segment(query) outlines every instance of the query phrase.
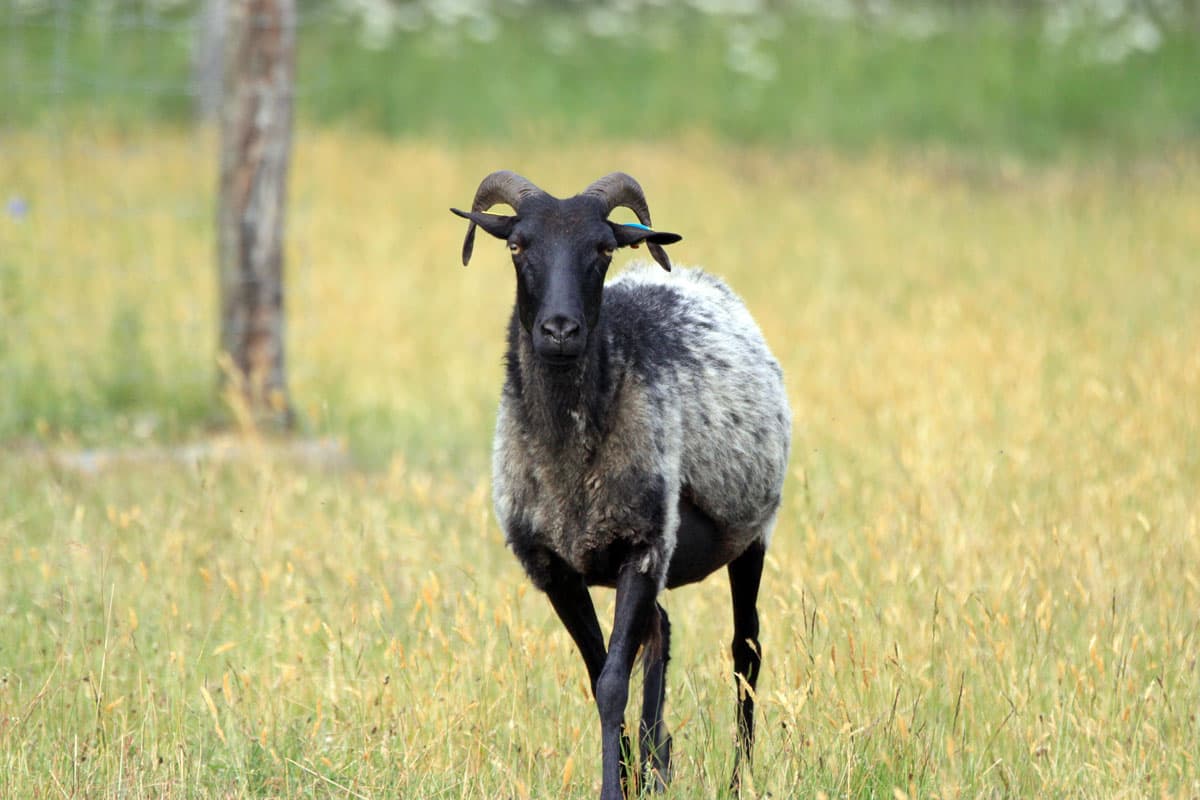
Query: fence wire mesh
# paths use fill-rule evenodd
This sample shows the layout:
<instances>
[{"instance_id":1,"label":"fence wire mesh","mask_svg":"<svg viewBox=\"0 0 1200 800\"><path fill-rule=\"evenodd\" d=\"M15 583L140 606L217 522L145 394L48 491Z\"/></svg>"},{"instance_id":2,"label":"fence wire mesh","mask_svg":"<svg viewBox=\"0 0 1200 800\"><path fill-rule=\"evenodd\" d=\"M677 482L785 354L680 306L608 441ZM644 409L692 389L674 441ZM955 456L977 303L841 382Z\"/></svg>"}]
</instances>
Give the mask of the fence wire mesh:
<instances>
[{"instance_id":1,"label":"fence wire mesh","mask_svg":"<svg viewBox=\"0 0 1200 800\"><path fill-rule=\"evenodd\" d=\"M87 430L90 420L125 411L133 433L151 437L174 425L170 417L212 398L218 369L214 220L219 176L218 115L225 0L193 4L10 0L0 7L0 199L4 203L0 237L0 375L8 385L0 415L3 436L30 434L41 428ZM287 212L288 293L305 293L312 270L303 246L307 203L299 197ZM334 5L299 8L297 26L324 25L335 13ZM292 335L312 336L313 319L294 314L289 321ZM318 78L296 82L297 94L313 90ZM166 352L191 354L183 364Z\"/></svg>"},{"instance_id":2,"label":"fence wire mesh","mask_svg":"<svg viewBox=\"0 0 1200 800\"><path fill-rule=\"evenodd\" d=\"M1182 41L1200 27L1200 0L1109 0L899 3L850 0L689 0L613 0L592 4L543 0L316 0L298 2L296 17L301 54L294 90L298 107L295 137L301 145L325 119L454 142L456 137L520 136L526 107L548 118L551 129L570 131L582 116L599 136L628 137L646 122L665 140L693 127L785 145L795 139L860 145L877 135L1004 144L1035 152L1063 141L1126 140L1144 148L1186 139L1196 127L1184 111L1194 87ZM221 78L222 0L0 0L0 379L10 387L0 408L0 438L32 430L44 416L52 427L86 428L93 405L153 419L158 409L211 397L217 368L215 217L219 164L215 116ZM993 49L975 76L992 96L929 73L931 87L904 77L926 67L922 51L966 9L984 7L1028 16L1033 38L1013 38L1022 53L1050 54L1007 68L1009 53L984 33L970 41ZM288 296L318 303L311 220L327 208L315 191L291 193L286 226ZM644 17L674 13L705 17L704 25L676 28L711 33L695 87L686 56L701 47L667 25L639 25ZM823 62L843 70L819 76L781 30L785 20L828 54ZM320 338L320 321L289 301L288 337ZM488 68L507 51L516 51L507 67L529 80L496 92ZM894 61L873 61L856 29L886 32ZM941 53L946 74L968 65L961 47ZM855 29L848 33L795 21L797 13ZM595 54L619 54L595 80ZM301 382L309 365L293 361L288 372ZM1037 88L1065 75L1062 94ZM659 69L659 79L639 71L648 63ZM642 115L631 124L626 105Z\"/></svg>"}]
</instances>

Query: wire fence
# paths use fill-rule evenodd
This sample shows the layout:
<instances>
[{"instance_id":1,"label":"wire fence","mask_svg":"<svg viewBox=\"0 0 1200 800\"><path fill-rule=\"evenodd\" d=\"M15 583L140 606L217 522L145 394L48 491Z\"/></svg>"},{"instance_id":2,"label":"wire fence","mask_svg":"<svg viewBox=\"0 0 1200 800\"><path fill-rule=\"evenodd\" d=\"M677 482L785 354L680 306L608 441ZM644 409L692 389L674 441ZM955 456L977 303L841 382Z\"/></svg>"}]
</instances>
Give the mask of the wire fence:
<instances>
[{"instance_id":1,"label":"wire fence","mask_svg":"<svg viewBox=\"0 0 1200 800\"><path fill-rule=\"evenodd\" d=\"M0 41L6 42L0 62L0 92L6 100L0 107L0 133L13 162L21 161L11 150L15 133L35 132L41 144L54 143L99 158L143 160L156 157L154 141L140 138L135 150L110 147L112 128L121 126L121 115L112 108L125 108L134 123L167 109L186 112L165 114L174 132L191 136L194 156L216 164L212 127L218 108L222 71L222 31L227 0L205 0L196 4L148 1L135 3L100 2L77 4L70 0L8 0L0 18ZM326 25L341 17L336 4L302 7L296 16L299 28ZM297 97L328 88L329 82L318 75L298 77L294 85ZM191 198L178 211L185 217L211 213L211 198ZM19 195L10 198L9 212L19 214L31 210ZM105 214L141 213L145 210L114 205ZM68 202L74 194L67 184L59 198ZM199 11L180 10L180 5L200 5ZM102 214L96 207L83 212Z\"/></svg>"},{"instance_id":2,"label":"wire fence","mask_svg":"<svg viewBox=\"0 0 1200 800\"><path fill-rule=\"evenodd\" d=\"M1046 43L1056 45L1082 37L1091 57L1114 62L1156 49L1173 30L1200 32L1200 0L1010 0L897 3L886 0L680 0L612 0L592 4L522 0L415 0L316 0L299 4L295 21L301 33L337 27L353 29L357 48L378 50L396 44L398 36L418 32L453 58L463 41L482 41L499 36L499 20L548 18L540 44L550 52L572 47L580 35L616 41L646 34L637 20L652 10L675 6L727 20L726 60L730 70L752 80L768 80L778 72L761 46L786 10L824 18L859 19L917 38L937 35L963 9L987 7L1034 16ZM202 136L216 109L221 81L221 33L227 0L6 0L0 6L0 96L0 134L35 127L45 137L86 147L88 130L118 119L167 118L178 128ZM297 101L326 100L348 91L331 70L318 67L298 71L295 86ZM19 213L28 206L18 197L9 202L9 213ZM209 143L196 139L197 150Z\"/></svg>"},{"instance_id":3,"label":"wire fence","mask_svg":"<svg viewBox=\"0 0 1200 800\"><path fill-rule=\"evenodd\" d=\"M4 0L0 5L0 131L7 161L21 161L12 134L35 129L42 145L74 150L95 159L155 159L154 141L140 140L136 152L116 147L96 134L126 120L165 118L191 138L195 158L216 163L210 129L221 82L221 33L227 0ZM1082 37L1091 57L1112 62L1156 49L1172 31L1200 32L1200 0L933 0L908 4L881 0L614 0L596 3L526 0L301 0L295 17L300 33L337 27L353 29L357 48L387 49L400 35L418 33L453 56L462 43L496 38L501 20L549 18L539 44L551 52L571 47L580 35L615 41L646 35L638 20L655 9L677 6L728 21L727 67L750 80L770 78L776 70L760 46L786 10L826 18L865 20L918 38L937 34L963 9L986 7L1034 16L1050 46ZM79 214L90 218L147 213L115 185L105 210L88 206L72 188L76 177L65 173L56 196L40 197L36 210L10 174L3 197L10 218L30 214ZM350 91L330 70L317 67L298 71L294 88L298 103L327 100ZM154 211L171 210L188 219L211 214L212 196L175 195L164 186L164 196L154 199Z\"/></svg>"},{"instance_id":4,"label":"wire fence","mask_svg":"<svg viewBox=\"0 0 1200 800\"><path fill-rule=\"evenodd\" d=\"M48 419L50 428L86 429L90 422L114 412L131 412L133 433L151 436L173 423L163 415L189 415L185 407L211 404L217 373L217 284L215 223L220 159L216 118L221 84L225 0L211 0L185 8L163 2L75 4L70 0L11 0L0 8L0 201L4 202L0 233L0 375L9 390L0 399L0 439L27 434ZM303 253L305 207L291 211L290 243L300 245L287 270L290 291L305 292L312 271ZM327 24L335 7L304 7L298 26ZM299 315L290 321L294 332L305 336L316 320ZM297 82L296 92L309 91L313 81Z\"/></svg>"},{"instance_id":5,"label":"wire fence","mask_svg":"<svg viewBox=\"0 0 1200 800\"><path fill-rule=\"evenodd\" d=\"M162 377L162 384L192 383L196 397L212 395L216 344L215 216L219 153L214 118L221 83L224 0L0 0L0 378L30 386L9 405L18 405L52 384L68 387L66 395L89 397L73 388L96 382L96 368L84 357L98 338L129 354L115 393L136 394L140 354L163 335L193 343L194 359ZM293 91L300 107L333 107L350 117L382 96L404 113L426 113L439 131L436 115L456 110L436 96L421 110L412 101L437 91L418 84L436 76L442 61L420 62L430 70L410 81L383 74L375 61L356 66L355 84L337 72L335 60L364 51L424 47L449 61L537 16L538 26L520 42L544 48L546 59L564 57L583 39L614 49L628 36L643 36L646 49L669 47L654 38L660 27L639 24L640 17L679 5L690 13L717 18L733 98L745 97L747 83L779 81L771 59L788 48L785 42L764 50L782 13L806 13L824 19L866 20L917 39L937 35L962 8L981 4L960 2L899 3L880 0L694 0L677 4L656 0L614 0L593 4L528 0L461 0L457 2L378 0L300 0L295 19L302 48L334 29L349 33L326 58L298 70ZM1112 61L1154 51L1174 30L1200 30L1200 0L1080 0L1057 3L1028 0L993 5L1032 16L1047 47L1081 39L1093 58ZM305 295L313 291L315 271L306 246L314 200L294 193L288 213L288 292ZM189 301L164 316L152 310L159 287L191 286ZM33 424L26 412L0 409L0 439ZM319 338L318 320L293 313L288 322L291 335ZM20 322L21 303L53 318L36 326ZM296 137L304 139L310 115L298 115ZM89 244L115 235L124 240L100 249ZM460 119L495 118L486 107ZM713 94L716 114L734 105ZM46 331L79 344L60 348ZM765 93L762 108L785 108ZM49 369L58 377L39 384L36 376ZM397 80L383 93L367 85ZM84 412L58 414L69 425ZM687 38L676 38L674 48L688 48ZM171 245L171 238L186 239L190 246ZM612 95L602 86L595 97Z\"/></svg>"}]
</instances>

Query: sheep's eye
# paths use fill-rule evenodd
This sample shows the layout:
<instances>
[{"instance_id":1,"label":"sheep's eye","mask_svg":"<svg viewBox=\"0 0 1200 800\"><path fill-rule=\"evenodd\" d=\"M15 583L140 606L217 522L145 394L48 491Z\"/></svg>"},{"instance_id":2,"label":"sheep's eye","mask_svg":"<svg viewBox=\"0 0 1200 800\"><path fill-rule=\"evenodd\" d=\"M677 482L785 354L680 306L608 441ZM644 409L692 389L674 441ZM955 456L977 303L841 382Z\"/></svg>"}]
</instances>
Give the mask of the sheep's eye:
<instances>
[{"instance_id":1,"label":"sheep's eye","mask_svg":"<svg viewBox=\"0 0 1200 800\"><path fill-rule=\"evenodd\" d=\"M509 242L508 246L511 252L514 256L519 255L523 252L523 247L519 243L515 242Z\"/></svg>"},{"instance_id":2,"label":"sheep's eye","mask_svg":"<svg viewBox=\"0 0 1200 800\"><path fill-rule=\"evenodd\" d=\"M612 258L614 254L614 249L610 247L606 246L601 246L600 251L601 255L606 258Z\"/></svg>"}]
</instances>

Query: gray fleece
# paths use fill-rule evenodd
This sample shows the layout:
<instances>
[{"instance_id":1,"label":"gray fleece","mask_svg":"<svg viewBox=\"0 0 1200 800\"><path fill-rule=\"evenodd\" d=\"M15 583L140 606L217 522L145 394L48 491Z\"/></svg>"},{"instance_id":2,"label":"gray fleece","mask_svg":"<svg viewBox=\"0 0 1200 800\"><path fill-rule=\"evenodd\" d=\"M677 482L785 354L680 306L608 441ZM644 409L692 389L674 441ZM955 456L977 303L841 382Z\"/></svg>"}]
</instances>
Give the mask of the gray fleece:
<instances>
[{"instance_id":1,"label":"gray fleece","mask_svg":"<svg viewBox=\"0 0 1200 800\"><path fill-rule=\"evenodd\" d=\"M741 299L721 279L694 268L679 268L668 274L652 263L634 265L605 286L600 322L591 333L587 359L569 372L555 372L540 362L514 314L509 333L508 371L499 409L493 448L493 492L496 512L508 542L535 584L544 588L561 560L594 583L611 585L620 562L631 556L663 586L676 545L681 497L715 521L722 535L721 550L738 554L756 540L768 544L788 463L792 419L780 368Z\"/></svg>"}]
</instances>

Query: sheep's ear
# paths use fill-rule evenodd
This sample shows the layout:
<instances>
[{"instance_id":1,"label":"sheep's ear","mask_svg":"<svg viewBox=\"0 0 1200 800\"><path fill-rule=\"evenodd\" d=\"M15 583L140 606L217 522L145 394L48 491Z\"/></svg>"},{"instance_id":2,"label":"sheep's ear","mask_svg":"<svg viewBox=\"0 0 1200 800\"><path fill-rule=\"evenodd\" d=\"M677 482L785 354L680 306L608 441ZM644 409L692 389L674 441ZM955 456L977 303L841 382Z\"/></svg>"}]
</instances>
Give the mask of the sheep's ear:
<instances>
[{"instance_id":1,"label":"sheep's ear","mask_svg":"<svg viewBox=\"0 0 1200 800\"><path fill-rule=\"evenodd\" d=\"M670 271L671 267L670 261L662 246L672 244L681 240L683 236L673 233L655 231L643 225L635 223L623 224L609 222L620 247L635 246L645 242L651 255L665 270Z\"/></svg>"},{"instance_id":2,"label":"sheep's ear","mask_svg":"<svg viewBox=\"0 0 1200 800\"><path fill-rule=\"evenodd\" d=\"M635 223L622 224L618 223L610 223L620 247L636 245L645 242L661 245L668 245L681 241L682 236L674 233L654 231L648 227Z\"/></svg>"},{"instance_id":3,"label":"sheep's ear","mask_svg":"<svg viewBox=\"0 0 1200 800\"><path fill-rule=\"evenodd\" d=\"M462 260L464 267L468 264L473 250L475 231L477 225L496 238L507 239L510 235L519 217L499 215L482 212L465 212L458 209L451 208L452 213L470 221L462 250Z\"/></svg>"}]
</instances>

